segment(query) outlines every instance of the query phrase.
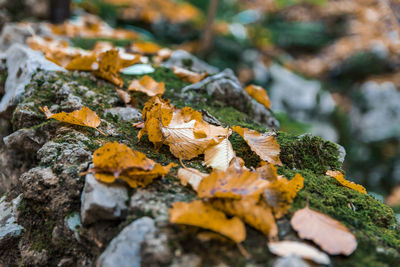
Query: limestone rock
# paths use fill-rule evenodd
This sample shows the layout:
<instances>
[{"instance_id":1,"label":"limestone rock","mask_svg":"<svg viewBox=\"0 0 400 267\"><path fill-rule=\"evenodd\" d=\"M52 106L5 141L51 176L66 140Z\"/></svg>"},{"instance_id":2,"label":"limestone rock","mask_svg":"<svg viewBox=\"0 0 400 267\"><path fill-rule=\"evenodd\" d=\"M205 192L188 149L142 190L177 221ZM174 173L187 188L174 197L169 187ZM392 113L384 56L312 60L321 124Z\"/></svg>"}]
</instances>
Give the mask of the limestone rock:
<instances>
[{"instance_id":1,"label":"limestone rock","mask_svg":"<svg viewBox=\"0 0 400 267\"><path fill-rule=\"evenodd\" d=\"M286 257L281 257L274 262L273 267L310 267L310 265L300 258L299 257L291 256L284 256Z\"/></svg>"},{"instance_id":2,"label":"limestone rock","mask_svg":"<svg viewBox=\"0 0 400 267\"><path fill-rule=\"evenodd\" d=\"M89 224L101 220L110 220L123 218L126 214L127 209L126 202L128 199L128 193L125 186L116 184L109 185L98 182L92 173L86 175L85 180L85 184L81 198L81 218L83 224Z\"/></svg>"},{"instance_id":3,"label":"limestone rock","mask_svg":"<svg viewBox=\"0 0 400 267\"><path fill-rule=\"evenodd\" d=\"M135 122L141 119L142 117L142 115L140 111L134 108L130 107L114 107L116 108L112 108L105 110L105 115L110 114L114 116L118 116L122 121L130 122L131 121Z\"/></svg>"},{"instance_id":4,"label":"limestone rock","mask_svg":"<svg viewBox=\"0 0 400 267\"><path fill-rule=\"evenodd\" d=\"M47 60L41 52L31 50L31 49L21 44L15 43L5 52L6 56L8 75L5 85L5 94L2 98L0 104L0 114L4 113L18 102L24 93L24 89L31 79L32 74L39 69L51 71L65 71L64 69Z\"/></svg>"},{"instance_id":5,"label":"limestone rock","mask_svg":"<svg viewBox=\"0 0 400 267\"><path fill-rule=\"evenodd\" d=\"M174 66L185 68L188 68L193 71L198 72L206 72L210 74L213 74L218 72L219 71L217 67L212 66L201 60L189 53L183 50L175 50L171 55L171 57L165 62L162 64L166 67L171 68Z\"/></svg>"},{"instance_id":6,"label":"limestone rock","mask_svg":"<svg viewBox=\"0 0 400 267\"><path fill-rule=\"evenodd\" d=\"M22 234L23 227L17 224L17 209L19 204L22 199L22 195L20 195L11 202L6 202L6 196L0 197L0 248L7 245L10 240L17 238Z\"/></svg>"},{"instance_id":7,"label":"limestone rock","mask_svg":"<svg viewBox=\"0 0 400 267\"><path fill-rule=\"evenodd\" d=\"M112 267L116 266L123 267L141 267L141 253L142 245L148 236L156 231L155 227L154 222L151 218L147 217L143 217L136 220L124 228L110 243L105 250L98 259L96 265L98 267Z\"/></svg>"}]
</instances>

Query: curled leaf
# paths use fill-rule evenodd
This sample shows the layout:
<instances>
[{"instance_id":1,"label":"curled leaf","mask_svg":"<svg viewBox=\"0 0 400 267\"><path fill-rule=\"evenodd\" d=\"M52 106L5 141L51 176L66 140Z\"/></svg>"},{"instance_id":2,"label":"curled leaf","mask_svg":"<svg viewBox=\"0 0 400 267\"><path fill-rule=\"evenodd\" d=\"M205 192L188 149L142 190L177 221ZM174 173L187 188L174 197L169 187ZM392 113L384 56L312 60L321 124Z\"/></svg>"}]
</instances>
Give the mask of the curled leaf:
<instances>
[{"instance_id":1,"label":"curled leaf","mask_svg":"<svg viewBox=\"0 0 400 267\"><path fill-rule=\"evenodd\" d=\"M293 241L283 241L279 242L272 242L268 243L268 247L271 252L276 255L283 257L293 255L300 257L307 260L311 260L318 264L327 265L331 263L328 255L309 245L305 243Z\"/></svg>"},{"instance_id":2,"label":"curled leaf","mask_svg":"<svg viewBox=\"0 0 400 267\"><path fill-rule=\"evenodd\" d=\"M190 168L180 168L178 171L177 175L179 180L180 180L181 184L185 185L190 184L194 190L197 190L199 184L204 177L208 176L208 174L204 173L201 172L196 169Z\"/></svg>"},{"instance_id":3,"label":"curled leaf","mask_svg":"<svg viewBox=\"0 0 400 267\"><path fill-rule=\"evenodd\" d=\"M244 168L238 169L233 164L225 171L214 171L208 176L201 181L197 190L198 196L202 198L224 198L239 199L250 196L256 197L260 195L267 186L269 182L260 178L258 174L250 171Z\"/></svg>"},{"instance_id":4,"label":"curled leaf","mask_svg":"<svg viewBox=\"0 0 400 267\"><path fill-rule=\"evenodd\" d=\"M337 255L342 254L347 256L353 253L357 247L357 243L356 239L349 229L340 222L332 218L327 215L306 207L297 211L296 211L291 220L292 227L297 231L299 236L304 239L309 239L313 241L323 249L323 250L332 255Z\"/></svg>"},{"instance_id":5,"label":"curled leaf","mask_svg":"<svg viewBox=\"0 0 400 267\"><path fill-rule=\"evenodd\" d=\"M288 209L289 209L291 204L296 196L298 191L302 189L304 185L304 178L300 174L296 174L289 182L285 177L279 177L276 181L269 183L264 192L265 199L269 206L271 206L276 218L279 218L286 214Z\"/></svg>"},{"instance_id":6,"label":"curled leaf","mask_svg":"<svg viewBox=\"0 0 400 267\"><path fill-rule=\"evenodd\" d=\"M251 226L265 234L271 240L276 240L278 233L278 228L276 224L270 207L264 202L260 201L256 198L245 198L240 200L220 199L216 199L212 201L212 205L218 209L223 211L228 214L232 216L237 216Z\"/></svg>"},{"instance_id":7,"label":"curled leaf","mask_svg":"<svg viewBox=\"0 0 400 267\"><path fill-rule=\"evenodd\" d=\"M251 149L253 151L263 160L276 165L282 165L279 157L280 151L280 147L274 136L271 135L261 134L257 131L246 128L243 128L239 126L235 126L231 128L237 133L244 139Z\"/></svg>"},{"instance_id":8,"label":"curled leaf","mask_svg":"<svg viewBox=\"0 0 400 267\"><path fill-rule=\"evenodd\" d=\"M266 91L265 90L265 89L259 86L255 85L250 85L245 88L246 92L258 102L263 105L267 108L269 109L271 105L271 103Z\"/></svg>"},{"instance_id":9,"label":"curled leaf","mask_svg":"<svg viewBox=\"0 0 400 267\"><path fill-rule=\"evenodd\" d=\"M154 96L163 94L165 90L165 86L163 82L157 83L154 79L147 75L145 75L139 80L133 80L129 86L128 89L130 91L136 91L144 93L151 97Z\"/></svg>"},{"instance_id":10,"label":"curled leaf","mask_svg":"<svg viewBox=\"0 0 400 267\"><path fill-rule=\"evenodd\" d=\"M363 186L347 180L345 179L343 174L339 171L335 171L329 170L326 172L326 176L327 175L334 178L341 184L346 187L354 190L359 192L363 194L367 194L367 192L365 188Z\"/></svg>"},{"instance_id":11,"label":"curled leaf","mask_svg":"<svg viewBox=\"0 0 400 267\"><path fill-rule=\"evenodd\" d=\"M84 106L79 110L74 111L69 113L63 112L53 114L48 108L46 105L44 108L40 107L40 110L44 113L47 118L48 119L52 118L53 119L64 122L77 125L84 126L96 129L97 130L104 135L97 127L100 125L101 121L94 111L90 110L89 108Z\"/></svg>"},{"instance_id":12,"label":"curled leaf","mask_svg":"<svg viewBox=\"0 0 400 267\"><path fill-rule=\"evenodd\" d=\"M200 81L205 78L208 74L206 73L197 73L180 67L174 66L173 69L174 74L178 77L183 81L191 83L196 83Z\"/></svg>"},{"instance_id":13,"label":"curled leaf","mask_svg":"<svg viewBox=\"0 0 400 267\"><path fill-rule=\"evenodd\" d=\"M228 138L228 136L224 137L223 136L219 138L215 138L210 142L208 146L204 152L204 160L206 165L213 168L213 169L225 171L228 168L231 161L235 156L235 152L234 151L231 143Z\"/></svg>"},{"instance_id":14,"label":"curled leaf","mask_svg":"<svg viewBox=\"0 0 400 267\"><path fill-rule=\"evenodd\" d=\"M169 211L171 223L175 223L196 226L214 231L223 235L233 240L234 242L239 243L243 241L246 237L246 232L244 224L239 218L235 217L231 219L227 219L224 213L213 208L210 204L204 203L199 200L197 200L189 203L181 202L175 202Z\"/></svg>"}]
</instances>

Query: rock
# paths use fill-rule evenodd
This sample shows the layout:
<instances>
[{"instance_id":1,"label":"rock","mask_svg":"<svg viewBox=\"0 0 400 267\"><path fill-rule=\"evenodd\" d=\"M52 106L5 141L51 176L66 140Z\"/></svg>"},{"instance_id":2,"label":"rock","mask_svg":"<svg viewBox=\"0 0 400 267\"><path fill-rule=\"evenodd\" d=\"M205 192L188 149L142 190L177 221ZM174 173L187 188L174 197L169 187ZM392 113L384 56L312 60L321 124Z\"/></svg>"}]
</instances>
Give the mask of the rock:
<instances>
[{"instance_id":1,"label":"rock","mask_svg":"<svg viewBox=\"0 0 400 267\"><path fill-rule=\"evenodd\" d=\"M190 267L197 267L201 266L202 260L200 259L202 258L195 254L185 254L183 255L175 258L170 266L173 267L183 267L181 266Z\"/></svg>"},{"instance_id":2,"label":"rock","mask_svg":"<svg viewBox=\"0 0 400 267\"><path fill-rule=\"evenodd\" d=\"M168 60L163 63L163 66L170 68L174 66L185 68L188 68L193 71L198 72L206 72L210 74L213 74L218 72L219 71L217 67L212 66L201 60L189 53L183 50L175 50L171 55L171 56Z\"/></svg>"},{"instance_id":3,"label":"rock","mask_svg":"<svg viewBox=\"0 0 400 267\"><path fill-rule=\"evenodd\" d=\"M127 209L126 201L128 200L128 193L125 186L117 184L107 185L97 181L92 173L90 173L85 176L85 185L81 197L81 218L83 224L89 224L101 220L108 220L121 219L126 215Z\"/></svg>"},{"instance_id":4,"label":"rock","mask_svg":"<svg viewBox=\"0 0 400 267\"><path fill-rule=\"evenodd\" d=\"M118 116L122 121L128 122L133 121L135 122L140 120L141 118L142 120L142 115L140 111L135 108L129 107L116 107L105 110L104 116L105 115L110 114L114 116Z\"/></svg>"},{"instance_id":5,"label":"rock","mask_svg":"<svg viewBox=\"0 0 400 267\"><path fill-rule=\"evenodd\" d=\"M75 212L69 215L70 216L65 217L64 222L67 227L74 233L75 238L79 241L79 233L78 231L82 226L79 214L78 212Z\"/></svg>"},{"instance_id":6,"label":"rock","mask_svg":"<svg viewBox=\"0 0 400 267\"><path fill-rule=\"evenodd\" d=\"M342 163L344 162L346 155L346 151L344 147L336 143L336 145L338 148L339 156L338 161Z\"/></svg>"},{"instance_id":7,"label":"rock","mask_svg":"<svg viewBox=\"0 0 400 267\"><path fill-rule=\"evenodd\" d=\"M276 260L273 265L273 267L310 267L310 265L300 258L295 256L284 256L286 257L281 257Z\"/></svg>"},{"instance_id":8,"label":"rock","mask_svg":"<svg viewBox=\"0 0 400 267\"><path fill-rule=\"evenodd\" d=\"M33 102L28 102L30 103L25 103L17 106L17 107L14 111L12 116L13 124L13 128L16 129L29 128L36 125L41 123L43 121L43 117L40 116L38 112L31 111L36 108L35 107Z\"/></svg>"},{"instance_id":9,"label":"rock","mask_svg":"<svg viewBox=\"0 0 400 267\"><path fill-rule=\"evenodd\" d=\"M386 139L400 136L400 105L400 92L393 83L389 82L381 83L381 84L371 81L370 81L363 84L360 89L362 96L352 107L349 115L350 115L351 126L354 133L362 142L372 142L381 141Z\"/></svg>"},{"instance_id":10,"label":"rock","mask_svg":"<svg viewBox=\"0 0 400 267\"><path fill-rule=\"evenodd\" d=\"M158 223L167 223L169 217L168 210L168 206L165 200L165 195L164 197L155 195L148 190L141 189L137 189L134 195L132 195L130 203L130 207L129 207L132 212L138 212L146 214L150 214Z\"/></svg>"},{"instance_id":11,"label":"rock","mask_svg":"<svg viewBox=\"0 0 400 267\"><path fill-rule=\"evenodd\" d=\"M22 195L19 195L18 197L11 201L11 203L6 201L6 196L0 197L0 248L9 244L11 240L18 238L21 234L24 228L17 224L17 209L22 199Z\"/></svg>"},{"instance_id":12,"label":"rock","mask_svg":"<svg viewBox=\"0 0 400 267\"><path fill-rule=\"evenodd\" d=\"M35 129L21 129L3 138L4 144L9 149L13 149L23 151L27 153L36 153L46 141L49 138L45 135L37 134L40 132Z\"/></svg>"},{"instance_id":13,"label":"rock","mask_svg":"<svg viewBox=\"0 0 400 267\"><path fill-rule=\"evenodd\" d=\"M182 94L183 96L192 90L206 89L208 95L212 96L215 99L224 102L228 105L234 107L240 111L251 115L254 120L270 128L275 129L279 129L279 123L273 115L271 111L258 102L250 96L247 93L241 85L231 69L225 69L224 71L212 76L208 77L197 83L187 86L182 89Z\"/></svg>"},{"instance_id":14,"label":"rock","mask_svg":"<svg viewBox=\"0 0 400 267\"><path fill-rule=\"evenodd\" d=\"M148 236L156 231L154 221L148 217L143 217L136 220L124 228L110 243L98 259L96 265L98 267L112 267L116 266L123 267L141 267L141 253L142 245Z\"/></svg>"},{"instance_id":15,"label":"rock","mask_svg":"<svg viewBox=\"0 0 400 267\"><path fill-rule=\"evenodd\" d=\"M49 260L49 257L47 252L44 248L40 251L38 251L34 250L27 246L24 246L20 248L21 254L21 262L23 262L25 267L26 266L46 266Z\"/></svg>"},{"instance_id":16,"label":"rock","mask_svg":"<svg viewBox=\"0 0 400 267\"><path fill-rule=\"evenodd\" d=\"M24 191L24 198L40 202L45 202L52 198L57 197L54 193L54 188L59 187L59 178L55 175L50 167L44 168L40 167L36 167L23 174L20 178L21 186Z\"/></svg>"},{"instance_id":17,"label":"rock","mask_svg":"<svg viewBox=\"0 0 400 267\"><path fill-rule=\"evenodd\" d=\"M33 73L39 69L51 71L64 71L66 70L47 60L41 52L31 50L31 49L23 45L17 43L14 44L7 50L5 58L7 62L8 77L5 84L5 94L2 98L0 104L0 114L5 113L20 100L24 92L25 87L30 81Z\"/></svg>"},{"instance_id":18,"label":"rock","mask_svg":"<svg viewBox=\"0 0 400 267\"><path fill-rule=\"evenodd\" d=\"M13 23L9 23L4 26L0 35L0 51L5 51L12 45L16 43L21 44L25 44L26 39L31 36L35 34L34 30L30 24L26 23L27 24Z\"/></svg>"},{"instance_id":19,"label":"rock","mask_svg":"<svg viewBox=\"0 0 400 267\"><path fill-rule=\"evenodd\" d=\"M147 235L143 243L141 252L142 262L142 266L160 266L165 265L170 262L173 257L172 253L169 247L169 240L167 234L159 231L155 231L157 232L152 232Z\"/></svg>"}]
</instances>

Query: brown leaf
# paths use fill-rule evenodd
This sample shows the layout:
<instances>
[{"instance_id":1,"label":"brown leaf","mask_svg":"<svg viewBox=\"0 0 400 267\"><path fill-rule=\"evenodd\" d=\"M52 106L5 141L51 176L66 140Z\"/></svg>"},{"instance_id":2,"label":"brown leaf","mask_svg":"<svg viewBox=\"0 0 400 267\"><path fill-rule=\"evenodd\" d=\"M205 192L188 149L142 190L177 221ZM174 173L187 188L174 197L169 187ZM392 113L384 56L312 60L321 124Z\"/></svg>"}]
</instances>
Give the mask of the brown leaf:
<instances>
[{"instance_id":1,"label":"brown leaf","mask_svg":"<svg viewBox=\"0 0 400 267\"><path fill-rule=\"evenodd\" d=\"M339 171L335 171L329 170L326 172L326 176L327 175L334 178L341 184L346 187L354 190L359 192L363 194L367 194L367 192L365 188L361 185L359 185L353 182L349 181L345 179L343 174Z\"/></svg>"},{"instance_id":2,"label":"brown leaf","mask_svg":"<svg viewBox=\"0 0 400 267\"><path fill-rule=\"evenodd\" d=\"M204 203L199 200L197 200L190 203L180 202L175 202L169 211L171 223L175 223L196 226L211 230L221 234L233 240L234 242L239 243L243 241L246 237L246 232L244 224L239 218L235 217L231 219L227 219L224 213L215 209L209 204Z\"/></svg>"},{"instance_id":3,"label":"brown leaf","mask_svg":"<svg viewBox=\"0 0 400 267\"><path fill-rule=\"evenodd\" d=\"M245 88L246 92L258 102L265 106L265 107L269 109L271 105L271 103L266 91L262 87L255 85L250 85Z\"/></svg>"},{"instance_id":4,"label":"brown leaf","mask_svg":"<svg viewBox=\"0 0 400 267\"><path fill-rule=\"evenodd\" d=\"M235 153L233 149L232 145L227 136L225 137L223 136L218 138L214 138L208 145L204 152L204 161L206 165L214 169L224 171L228 168L231 161L235 156Z\"/></svg>"},{"instance_id":5,"label":"brown leaf","mask_svg":"<svg viewBox=\"0 0 400 267\"><path fill-rule=\"evenodd\" d=\"M243 128L239 126L235 126L231 128L240 135L244 139L251 149L253 151L263 160L276 165L282 165L279 157L280 151L280 147L274 136L271 135L261 134L257 131L246 128Z\"/></svg>"},{"instance_id":6,"label":"brown leaf","mask_svg":"<svg viewBox=\"0 0 400 267\"><path fill-rule=\"evenodd\" d=\"M353 253L357 247L357 241L353 234L340 222L332 218L325 214L318 212L307 207L303 208L303 209L296 211L291 220L292 227L297 231L299 236L304 239L309 239L313 241L323 249L323 250L332 255L337 255L342 254L347 256Z\"/></svg>"},{"instance_id":7,"label":"brown leaf","mask_svg":"<svg viewBox=\"0 0 400 267\"><path fill-rule=\"evenodd\" d=\"M151 97L153 96L160 95L160 96L164 93L165 89L165 86L163 82L157 83L154 79L147 75L145 75L139 80L133 80L130 84L128 88L129 91L136 91L144 93Z\"/></svg>"},{"instance_id":8,"label":"brown leaf","mask_svg":"<svg viewBox=\"0 0 400 267\"><path fill-rule=\"evenodd\" d=\"M208 74L206 73L197 73L180 67L174 66L173 65L173 70L174 74L178 77L183 81L191 83L196 83L200 81L205 78Z\"/></svg>"},{"instance_id":9,"label":"brown leaf","mask_svg":"<svg viewBox=\"0 0 400 267\"><path fill-rule=\"evenodd\" d=\"M180 168L178 171L177 175L179 180L180 180L181 184L185 185L190 184L193 189L196 190L197 190L199 184L204 177L208 176L208 174L204 173L201 172L196 169L190 168Z\"/></svg>"},{"instance_id":10,"label":"brown leaf","mask_svg":"<svg viewBox=\"0 0 400 267\"><path fill-rule=\"evenodd\" d=\"M396 186L392 191L389 196L385 199L385 203L390 206L393 207L399 205L400 205L400 186Z\"/></svg>"}]
</instances>

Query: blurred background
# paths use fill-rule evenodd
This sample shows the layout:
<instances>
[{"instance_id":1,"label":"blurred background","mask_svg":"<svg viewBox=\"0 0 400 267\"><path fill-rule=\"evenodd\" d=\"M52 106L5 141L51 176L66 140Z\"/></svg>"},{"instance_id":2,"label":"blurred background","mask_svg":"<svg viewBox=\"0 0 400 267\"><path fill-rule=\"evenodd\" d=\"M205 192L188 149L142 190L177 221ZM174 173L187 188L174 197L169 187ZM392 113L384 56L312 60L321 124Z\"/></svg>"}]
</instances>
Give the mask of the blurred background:
<instances>
[{"instance_id":1,"label":"blurred background","mask_svg":"<svg viewBox=\"0 0 400 267\"><path fill-rule=\"evenodd\" d=\"M342 145L347 152L344 168L349 178L366 186L368 191L383 199L400 183L400 44L399 34L400 1L375 0L139 0L0 0L0 27L11 21L32 20L50 20L55 23L61 23L68 18L75 19L86 12L99 16L111 26L134 30L140 33L147 40L172 49L185 49L220 69L232 68L243 84L255 83L266 89L272 102L272 108L281 124L281 130L298 134L311 133ZM70 40L75 46L91 49L99 38L74 37ZM120 46L129 45L130 40L108 40Z\"/></svg>"}]
</instances>

